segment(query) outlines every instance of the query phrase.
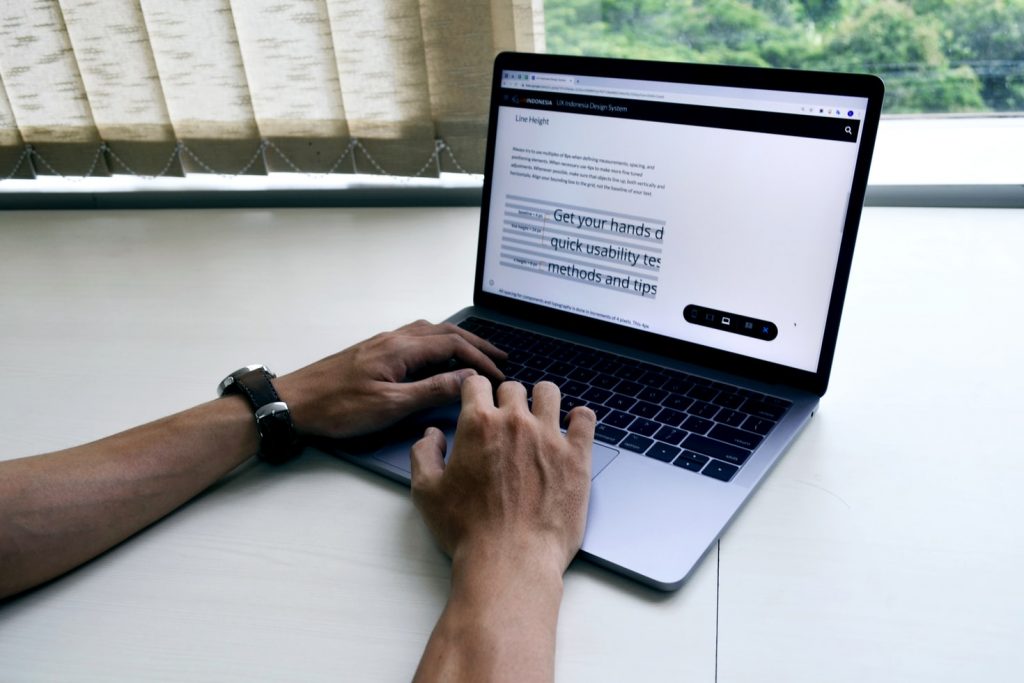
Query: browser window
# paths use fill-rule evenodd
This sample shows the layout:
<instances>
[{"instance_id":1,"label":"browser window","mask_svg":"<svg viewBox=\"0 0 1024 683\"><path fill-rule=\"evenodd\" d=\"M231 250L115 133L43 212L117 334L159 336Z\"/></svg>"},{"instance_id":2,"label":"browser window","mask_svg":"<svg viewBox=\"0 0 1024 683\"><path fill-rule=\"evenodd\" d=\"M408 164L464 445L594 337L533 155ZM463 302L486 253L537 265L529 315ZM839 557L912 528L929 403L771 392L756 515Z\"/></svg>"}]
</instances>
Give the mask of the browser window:
<instances>
[{"instance_id":1,"label":"browser window","mask_svg":"<svg viewBox=\"0 0 1024 683\"><path fill-rule=\"evenodd\" d=\"M502 74L483 285L485 291L812 372L817 367L857 154L866 99L623 79L506 71Z\"/></svg>"}]
</instances>

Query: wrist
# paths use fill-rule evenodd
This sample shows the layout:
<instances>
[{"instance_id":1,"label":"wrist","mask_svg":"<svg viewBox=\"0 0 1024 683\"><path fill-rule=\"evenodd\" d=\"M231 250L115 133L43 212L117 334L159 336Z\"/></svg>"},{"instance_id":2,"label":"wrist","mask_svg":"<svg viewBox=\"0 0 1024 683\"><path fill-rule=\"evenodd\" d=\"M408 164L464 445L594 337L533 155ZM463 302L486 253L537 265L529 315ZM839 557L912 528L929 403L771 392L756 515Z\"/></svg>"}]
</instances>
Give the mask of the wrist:
<instances>
[{"instance_id":1,"label":"wrist","mask_svg":"<svg viewBox=\"0 0 1024 683\"><path fill-rule=\"evenodd\" d=\"M489 601L522 600L524 592L530 596L532 602L559 605L563 589L563 575L567 564L551 545L540 541L514 542L503 538L503 542L462 543L452 554L452 590L473 599L481 597Z\"/></svg>"}]
</instances>

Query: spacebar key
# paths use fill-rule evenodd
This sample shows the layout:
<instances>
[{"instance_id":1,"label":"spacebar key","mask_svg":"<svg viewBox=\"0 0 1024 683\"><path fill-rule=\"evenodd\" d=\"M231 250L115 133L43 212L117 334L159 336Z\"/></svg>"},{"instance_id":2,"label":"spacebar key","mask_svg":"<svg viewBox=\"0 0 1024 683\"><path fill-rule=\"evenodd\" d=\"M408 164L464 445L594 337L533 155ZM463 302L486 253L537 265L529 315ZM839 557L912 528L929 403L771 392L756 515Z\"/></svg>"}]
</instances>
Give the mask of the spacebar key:
<instances>
[{"instance_id":1,"label":"spacebar key","mask_svg":"<svg viewBox=\"0 0 1024 683\"><path fill-rule=\"evenodd\" d=\"M727 444L696 434L691 434L681 443L684 448L727 462L737 465L743 465L749 456L750 451Z\"/></svg>"}]
</instances>

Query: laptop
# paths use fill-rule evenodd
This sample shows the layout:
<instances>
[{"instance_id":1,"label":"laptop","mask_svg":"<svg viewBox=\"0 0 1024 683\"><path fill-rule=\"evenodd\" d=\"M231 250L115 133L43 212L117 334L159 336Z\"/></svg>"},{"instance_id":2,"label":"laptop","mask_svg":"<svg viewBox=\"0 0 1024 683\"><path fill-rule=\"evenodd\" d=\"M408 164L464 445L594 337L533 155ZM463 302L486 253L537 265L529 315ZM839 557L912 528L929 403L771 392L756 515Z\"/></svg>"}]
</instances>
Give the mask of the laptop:
<instances>
[{"instance_id":1,"label":"laptop","mask_svg":"<svg viewBox=\"0 0 1024 683\"><path fill-rule=\"evenodd\" d=\"M811 418L827 388L883 94L882 81L872 76L527 54L502 53L494 66L473 304L448 319L510 352L506 375L528 386L547 379L561 386L564 411L585 404L597 413L590 508L581 554L599 565L664 591L678 589ZM406 484L410 480L409 447L431 423L453 435L458 406L417 415L384 433L335 446L350 461Z\"/></svg>"}]
</instances>

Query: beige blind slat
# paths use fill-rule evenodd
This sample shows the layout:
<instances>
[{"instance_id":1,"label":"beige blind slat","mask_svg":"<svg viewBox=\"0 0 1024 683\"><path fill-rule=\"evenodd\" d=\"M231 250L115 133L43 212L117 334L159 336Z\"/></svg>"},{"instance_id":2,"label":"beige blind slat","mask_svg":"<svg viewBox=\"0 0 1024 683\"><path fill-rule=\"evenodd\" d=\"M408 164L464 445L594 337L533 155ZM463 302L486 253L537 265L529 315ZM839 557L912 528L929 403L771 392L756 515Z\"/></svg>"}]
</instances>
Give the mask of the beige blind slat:
<instances>
[{"instance_id":1,"label":"beige blind slat","mask_svg":"<svg viewBox=\"0 0 1024 683\"><path fill-rule=\"evenodd\" d=\"M362 0L327 0L343 102L351 134L361 141L373 162L363 154L356 154L356 170L373 173L379 168L393 174L414 175L422 169L434 150L434 136L419 6L417 0L379 0L373 3ZM436 165L430 164L422 175L437 175Z\"/></svg>"},{"instance_id":2,"label":"beige blind slat","mask_svg":"<svg viewBox=\"0 0 1024 683\"><path fill-rule=\"evenodd\" d=\"M109 145L111 156L109 164L118 173L181 175L182 171L175 154L176 138L166 105L139 0L104 0L100 12L96 0L60 0L71 45L75 53L83 82L100 137Z\"/></svg>"},{"instance_id":3,"label":"beige blind slat","mask_svg":"<svg viewBox=\"0 0 1024 683\"><path fill-rule=\"evenodd\" d=\"M544 13L543 0L512 0L516 35L515 50L526 52L546 52L546 45L544 23Z\"/></svg>"},{"instance_id":4,"label":"beige blind slat","mask_svg":"<svg viewBox=\"0 0 1024 683\"><path fill-rule=\"evenodd\" d=\"M31 164L27 159L23 159L23 154L25 150L24 143L19 130L4 87L2 77L0 77L0 180L10 177L15 178L30 178L34 177Z\"/></svg>"},{"instance_id":5,"label":"beige blind slat","mask_svg":"<svg viewBox=\"0 0 1024 683\"><path fill-rule=\"evenodd\" d=\"M0 69L12 111L24 141L35 146L46 163L34 163L37 173L85 174L90 168L95 175L108 174L103 158L96 159L100 141L58 2L54 0L5 0L0 6Z\"/></svg>"},{"instance_id":6,"label":"beige blind slat","mask_svg":"<svg viewBox=\"0 0 1024 683\"><path fill-rule=\"evenodd\" d=\"M351 171L351 162L336 167L336 162L347 150L350 137L339 82L330 21L324 0L292 0L285 4L279 0L232 0L231 4L257 124L262 137L276 145L265 154L270 170L292 171L294 165L306 171ZM286 155L287 160L280 158L278 150Z\"/></svg>"},{"instance_id":7,"label":"beige blind slat","mask_svg":"<svg viewBox=\"0 0 1024 683\"><path fill-rule=\"evenodd\" d=\"M185 143L195 156L183 155L182 161L187 171L236 173L243 169L250 174L266 173L262 156L257 154L260 147L260 136L253 111L229 0L140 0L168 112L178 139Z\"/></svg>"},{"instance_id":8,"label":"beige blind slat","mask_svg":"<svg viewBox=\"0 0 1024 683\"><path fill-rule=\"evenodd\" d=\"M457 168L448 153L441 153L441 170L481 172L483 168L491 62L495 53L514 39L510 14L494 8L495 0L472 0L456 4L440 0L421 0L432 110L437 136L444 139L461 168Z\"/></svg>"}]
</instances>

